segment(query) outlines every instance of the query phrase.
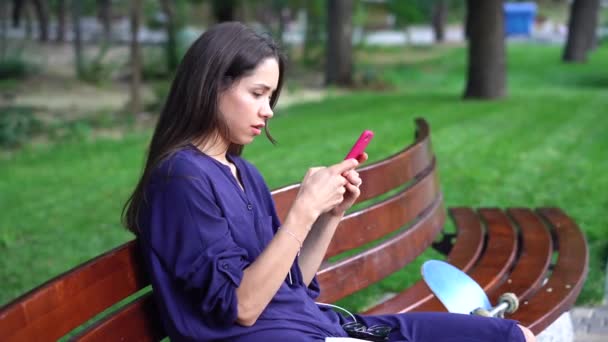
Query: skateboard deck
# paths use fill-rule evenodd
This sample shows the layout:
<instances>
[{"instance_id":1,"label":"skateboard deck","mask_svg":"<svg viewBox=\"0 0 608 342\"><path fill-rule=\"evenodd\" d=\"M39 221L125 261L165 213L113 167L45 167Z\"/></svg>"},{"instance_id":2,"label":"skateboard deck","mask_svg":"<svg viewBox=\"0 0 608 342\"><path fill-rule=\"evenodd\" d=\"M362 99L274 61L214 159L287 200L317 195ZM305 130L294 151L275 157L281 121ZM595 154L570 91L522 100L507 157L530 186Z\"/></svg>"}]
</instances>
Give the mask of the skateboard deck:
<instances>
[{"instance_id":1,"label":"skateboard deck","mask_svg":"<svg viewBox=\"0 0 608 342\"><path fill-rule=\"evenodd\" d=\"M511 313L518 309L518 299L513 293L506 293L501 296L497 306L493 307L489 300L487 295L480 285L463 271L446 262L438 260L429 260L422 265L422 276L427 285L449 312L465 314L473 314L483 316L504 317L504 313Z\"/></svg>"}]
</instances>

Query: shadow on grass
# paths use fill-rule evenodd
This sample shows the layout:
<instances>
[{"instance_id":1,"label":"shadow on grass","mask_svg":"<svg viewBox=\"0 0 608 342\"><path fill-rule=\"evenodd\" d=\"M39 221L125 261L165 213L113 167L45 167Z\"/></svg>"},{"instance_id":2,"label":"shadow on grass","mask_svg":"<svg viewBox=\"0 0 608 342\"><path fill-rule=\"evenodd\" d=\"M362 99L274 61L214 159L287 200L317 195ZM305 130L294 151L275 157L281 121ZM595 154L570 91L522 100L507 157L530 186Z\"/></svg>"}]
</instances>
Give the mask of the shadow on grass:
<instances>
[{"instance_id":1,"label":"shadow on grass","mask_svg":"<svg viewBox=\"0 0 608 342\"><path fill-rule=\"evenodd\" d=\"M608 75L601 75L595 74L597 75L588 75L583 78L577 79L569 85L580 87L598 89L604 89L608 90Z\"/></svg>"}]
</instances>

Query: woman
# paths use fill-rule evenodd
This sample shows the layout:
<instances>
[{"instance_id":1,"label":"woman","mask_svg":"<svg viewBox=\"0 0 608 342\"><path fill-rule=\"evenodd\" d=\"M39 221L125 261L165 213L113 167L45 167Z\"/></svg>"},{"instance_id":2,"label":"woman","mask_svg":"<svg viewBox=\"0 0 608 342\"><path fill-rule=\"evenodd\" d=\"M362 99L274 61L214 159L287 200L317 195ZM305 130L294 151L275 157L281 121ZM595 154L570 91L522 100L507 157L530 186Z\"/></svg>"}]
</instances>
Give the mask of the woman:
<instances>
[{"instance_id":1,"label":"woman","mask_svg":"<svg viewBox=\"0 0 608 342\"><path fill-rule=\"evenodd\" d=\"M368 158L364 154L359 161L350 159L328 167L310 168L304 177L300 190L284 221L279 222L269 190L256 168L240 157L242 149L264 130L271 141L267 126L280 92L284 75L284 59L273 41L238 23L224 23L212 27L195 42L183 58L153 135L143 175L125 207L124 219L126 226L138 236L166 331L173 341L318 341L330 336L349 336L342 325L352 320L314 302L320 291L315 275L339 221L359 195L360 178L354 167ZM533 336L513 321L436 313L420 313L382 316L358 316L354 319L368 326L380 324L391 326L390 341L469 341L496 340L533 341Z\"/></svg>"}]
</instances>

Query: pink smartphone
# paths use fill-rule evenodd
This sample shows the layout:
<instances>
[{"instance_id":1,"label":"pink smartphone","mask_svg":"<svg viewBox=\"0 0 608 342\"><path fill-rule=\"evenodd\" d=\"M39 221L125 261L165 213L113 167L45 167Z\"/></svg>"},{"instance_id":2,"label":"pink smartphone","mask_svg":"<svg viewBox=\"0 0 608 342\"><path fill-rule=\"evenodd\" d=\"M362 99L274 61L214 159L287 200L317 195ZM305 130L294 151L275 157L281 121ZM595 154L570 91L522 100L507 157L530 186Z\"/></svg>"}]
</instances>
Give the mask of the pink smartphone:
<instances>
[{"instance_id":1,"label":"pink smartphone","mask_svg":"<svg viewBox=\"0 0 608 342\"><path fill-rule=\"evenodd\" d=\"M373 137L374 135L373 131L369 130L364 130L349 152L346 156L344 160L351 158L357 159L361 155L363 154L367 146Z\"/></svg>"}]
</instances>

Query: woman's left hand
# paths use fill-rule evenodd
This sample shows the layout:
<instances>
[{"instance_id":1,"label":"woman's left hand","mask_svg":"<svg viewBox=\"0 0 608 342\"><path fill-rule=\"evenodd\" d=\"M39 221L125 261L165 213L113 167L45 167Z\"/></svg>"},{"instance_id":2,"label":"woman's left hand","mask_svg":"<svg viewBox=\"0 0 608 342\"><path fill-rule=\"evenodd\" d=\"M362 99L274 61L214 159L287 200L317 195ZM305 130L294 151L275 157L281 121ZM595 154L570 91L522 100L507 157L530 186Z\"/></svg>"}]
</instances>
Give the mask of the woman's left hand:
<instances>
[{"instance_id":1,"label":"woman's left hand","mask_svg":"<svg viewBox=\"0 0 608 342\"><path fill-rule=\"evenodd\" d=\"M360 190L359 188L362 183L359 173L355 170L351 170L343 174L343 175L348 181L345 187L345 192L343 196L343 201L339 204L330 212L334 215L342 215L353 205L360 194ZM360 164L366 161L368 157L367 153L364 153L357 159Z\"/></svg>"}]
</instances>

